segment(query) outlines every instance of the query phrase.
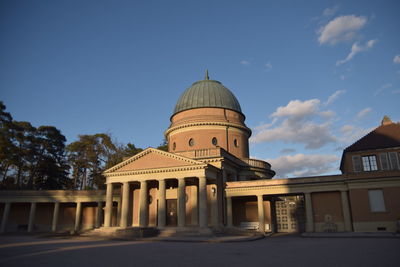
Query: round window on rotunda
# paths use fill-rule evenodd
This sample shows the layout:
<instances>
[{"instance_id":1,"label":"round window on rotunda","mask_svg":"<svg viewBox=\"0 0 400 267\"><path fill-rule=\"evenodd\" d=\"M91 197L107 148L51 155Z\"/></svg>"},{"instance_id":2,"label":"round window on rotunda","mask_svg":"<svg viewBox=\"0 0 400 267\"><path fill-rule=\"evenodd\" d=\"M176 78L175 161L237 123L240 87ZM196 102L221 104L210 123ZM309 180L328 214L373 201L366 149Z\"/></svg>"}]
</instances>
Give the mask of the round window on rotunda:
<instances>
[{"instance_id":1,"label":"round window on rotunda","mask_svg":"<svg viewBox=\"0 0 400 267\"><path fill-rule=\"evenodd\" d=\"M237 147L239 146L238 143L237 139L234 139L234 146Z\"/></svg>"},{"instance_id":2,"label":"round window on rotunda","mask_svg":"<svg viewBox=\"0 0 400 267\"><path fill-rule=\"evenodd\" d=\"M190 147L194 146L194 140L192 137L189 141L189 146L192 146Z\"/></svg>"},{"instance_id":3,"label":"round window on rotunda","mask_svg":"<svg viewBox=\"0 0 400 267\"><path fill-rule=\"evenodd\" d=\"M215 147L216 146L218 145L218 141L216 137L213 137L212 139L212 143Z\"/></svg>"}]
</instances>

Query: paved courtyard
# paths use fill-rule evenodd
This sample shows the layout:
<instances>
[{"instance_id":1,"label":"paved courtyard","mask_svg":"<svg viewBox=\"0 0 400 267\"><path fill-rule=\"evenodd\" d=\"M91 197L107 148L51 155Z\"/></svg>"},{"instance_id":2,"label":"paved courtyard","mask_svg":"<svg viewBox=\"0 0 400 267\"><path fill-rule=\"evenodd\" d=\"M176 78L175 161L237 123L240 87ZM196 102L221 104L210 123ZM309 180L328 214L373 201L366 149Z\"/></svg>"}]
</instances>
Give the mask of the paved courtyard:
<instances>
[{"instance_id":1,"label":"paved courtyard","mask_svg":"<svg viewBox=\"0 0 400 267\"><path fill-rule=\"evenodd\" d=\"M119 266L256 266L393 266L400 266L400 238L304 238L297 236L284 236L267 238L255 241L246 242L224 243L163 242L129 241L110 241L87 239L70 239L42 238L31 236L0 236L0 266Z\"/></svg>"}]
</instances>

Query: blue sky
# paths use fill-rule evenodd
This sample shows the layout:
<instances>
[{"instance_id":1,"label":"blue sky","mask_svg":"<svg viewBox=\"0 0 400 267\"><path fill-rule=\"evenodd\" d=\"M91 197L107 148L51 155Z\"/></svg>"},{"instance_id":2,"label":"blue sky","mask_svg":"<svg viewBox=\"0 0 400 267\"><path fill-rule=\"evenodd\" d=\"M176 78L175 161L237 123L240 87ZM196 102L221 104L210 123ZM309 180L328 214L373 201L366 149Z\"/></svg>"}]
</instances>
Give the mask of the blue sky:
<instances>
[{"instance_id":1,"label":"blue sky","mask_svg":"<svg viewBox=\"0 0 400 267\"><path fill-rule=\"evenodd\" d=\"M246 123L253 131L250 148L252 157L269 160L278 172L277 177L288 177L337 173L342 149L378 125L384 115L389 115L393 121L400 121L400 26L400 1L0 1L0 99L4 101L15 120L30 121L34 126L53 125L60 129L70 142L76 140L78 134L111 133L116 140L123 143L131 142L140 147L157 146L161 143L176 101L182 92L194 82L203 78L205 69L209 69L210 77L220 81L236 95L247 118Z\"/></svg>"}]
</instances>

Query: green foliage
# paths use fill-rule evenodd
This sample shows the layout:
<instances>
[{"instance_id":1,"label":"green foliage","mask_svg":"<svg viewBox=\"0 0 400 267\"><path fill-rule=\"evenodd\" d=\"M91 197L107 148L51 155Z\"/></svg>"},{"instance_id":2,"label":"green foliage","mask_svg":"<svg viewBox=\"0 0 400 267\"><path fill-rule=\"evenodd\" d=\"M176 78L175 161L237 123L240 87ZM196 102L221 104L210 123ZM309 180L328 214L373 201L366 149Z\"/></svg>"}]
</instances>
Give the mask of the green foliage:
<instances>
[{"instance_id":1,"label":"green foliage","mask_svg":"<svg viewBox=\"0 0 400 267\"><path fill-rule=\"evenodd\" d=\"M77 140L66 146L66 138L58 129L52 126L41 126L36 128L28 122L20 121L14 121L10 113L6 112L6 107L0 100L0 189L34 189L38 190L53 189L104 189L105 178L102 173L107 169L144 150L131 143L126 145L114 143L110 135L103 133L91 135L79 135ZM165 139L158 149L167 151L167 143Z\"/></svg>"},{"instance_id":2,"label":"green foliage","mask_svg":"<svg viewBox=\"0 0 400 267\"><path fill-rule=\"evenodd\" d=\"M102 174L109 159L113 157L117 150L117 148L113 143L109 135L101 133L102 134L88 135L80 135L79 140L72 143L67 146L68 156L69 161L73 170L72 174L73 182L73 186L75 189L98 188L102 188L105 181L105 179Z\"/></svg>"},{"instance_id":3,"label":"green foliage","mask_svg":"<svg viewBox=\"0 0 400 267\"><path fill-rule=\"evenodd\" d=\"M166 139L163 139L163 141L157 148L157 149L162 150L168 152L168 143Z\"/></svg>"},{"instance_id":4,"label":"green foliage","mask_svg":"<svg viewBox=\"0 0 400 267\"><path fill-rule=\"evenodd\" d=\"M5 111L6 106L0 101L0 153L1 163L0 167L1 183L1 188L10 189L54 189L65 188L68 182L68 167L65 157L65 138L58 129L52 126L41 126L38 128L33 127L29 122L23 122L13 121L11 115Z\"/></svg>"}]
</instances>

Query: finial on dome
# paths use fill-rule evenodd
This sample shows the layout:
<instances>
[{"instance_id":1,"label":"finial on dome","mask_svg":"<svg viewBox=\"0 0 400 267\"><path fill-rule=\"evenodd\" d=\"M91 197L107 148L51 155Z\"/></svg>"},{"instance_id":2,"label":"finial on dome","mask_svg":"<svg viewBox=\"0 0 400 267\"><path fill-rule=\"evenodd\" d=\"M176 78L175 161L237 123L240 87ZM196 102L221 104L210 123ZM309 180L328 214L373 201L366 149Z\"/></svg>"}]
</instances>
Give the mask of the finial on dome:
<instances>
[{"instance_id":1,"label":"finial on dome","mask_svg":"<svg viewBox=\"0 0 400 267\"><path fill-rule=\"evenodd\" d=\"M209 80L208 69L206 69L205 76L205 80Z\"/></svg>"}]
</instances>

